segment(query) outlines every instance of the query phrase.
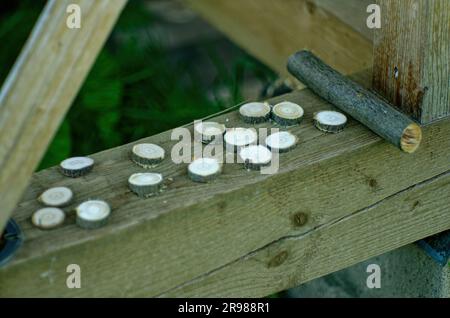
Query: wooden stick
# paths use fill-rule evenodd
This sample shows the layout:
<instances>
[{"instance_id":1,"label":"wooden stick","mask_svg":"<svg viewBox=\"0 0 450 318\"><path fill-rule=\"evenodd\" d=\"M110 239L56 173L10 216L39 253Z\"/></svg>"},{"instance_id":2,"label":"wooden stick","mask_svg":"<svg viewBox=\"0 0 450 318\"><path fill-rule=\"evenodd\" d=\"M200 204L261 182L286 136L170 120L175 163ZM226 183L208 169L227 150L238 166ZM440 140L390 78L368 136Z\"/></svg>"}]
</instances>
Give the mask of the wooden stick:
<instances>
[{"instance_id":1,"label":"wooden stick","mask_svg":"<svg viewBox=\"0 0 450 318\"><path fill-rule=\"evenodd\" d=\"M385 139L405 152L410 153L414 152L418 147L421 141L422 135L420 126L415 123L411 119L394 108L375 94L342 75L327 65L321 60L309 51L299 51L290 57L288 63L288 68L289 72L301 81L317 94L326 100L347 113L360 122Z\"/></svg>"},{"instance_id":2,"label":"wooden stick","mask_svg":"<svg viewBox=\"0 0 450 318\"><path fill-rule=\"evenodd\" d=\"M0 92L0 196L2 200L2 208L0 212L0 232L4 227L28 182L64 116L71 104L116 21L127 0L103 0L99 1L81 0L50 0L38 20L27 42L4 84ZM66 24L69 14L65 11L71 3L79 5L81 10L81 29L70 29Z\"/></svg>"}]
</instances>

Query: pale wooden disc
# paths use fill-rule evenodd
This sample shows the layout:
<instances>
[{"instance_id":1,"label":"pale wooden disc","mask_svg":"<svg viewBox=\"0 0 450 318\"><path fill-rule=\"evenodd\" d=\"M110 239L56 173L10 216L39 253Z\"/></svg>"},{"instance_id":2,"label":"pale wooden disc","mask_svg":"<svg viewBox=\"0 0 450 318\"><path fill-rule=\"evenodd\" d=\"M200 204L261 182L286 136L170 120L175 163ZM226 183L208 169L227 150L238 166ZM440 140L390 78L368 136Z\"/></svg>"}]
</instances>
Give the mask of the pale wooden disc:
<instances>
[{"instance_id":1,"label":"pale wooden disc","mask_svg":"<svg viewBox=\"0 0 450 318\"><path fill-rule=\"evenodd\" d=\"M138 144L134 146L133 145L132 151L135 155L139 157L144 159L155 160L164 159L165 153L164 149L161 147L157 145L149 143L141 143L143 144Z\"/></svg>"},{"instance_id":2,"label":"pale wooden disc","mask_svg":"<svg viewBox=\"0 0 450 318\"><path fill-rule=\"evenodd\" d=\"M106 202L99 200L90 200L82 203L76 208L77 217L87 222L95 222L103 220L109 217L111 211L109 206Z\"/></svg>"},{"instance_id":3,"label":"pale wooden disc","mask_svg":"<svg viewBox=\"0 0 450 318\"><path fill-rule=\"evenodd\" d=\"M240 150L239 154L241 158L244 162L248 162L252 164L259 165L264 165L270 163L270 162L272 158L272 154L270 150L266 147L261 145L251 145L246 147L245 147Z\"/></svg>"},{"instance_id":4,"label":"pale wooden disc","mask_svg":"<svg viewBox=\"0 0 450 318\"><path fill-rule=\"evenodd\" d=\"M58 207L66 205L71 202L71 201L73 197L73 193L70 188L64 187L54 187L48 189L41 194L39 198L39 201L47 206Z\"/></svg>"},{"instance_id":5,"label":"pale wooden disc","mask_svg":"<svg viewBox=\"0 0 450 318\"><path fill-rule=\"evenodd\" d=\"M316 113L314 117L320 124L330 126L340 126L345 125L347 121L347 117L343 114L339 112L335 111L320 111Z\"/></svg>"},{"instance_id":6,"label":"pale wooden disc","mask_svg":"<svg viewBox=\"0 0 450 318\"><path fill-rule=\"evenodd\" d=\"M33 214L32 219L32 223L37 227L43 229L51 229L60 226L64 221L65 217L65 213L61 209L53 207L47 207L38 210Z\"/></svg>"},{"instance_id":7,"label":"pale wooden disc","mask_svg":"<svg viewBox=\"0 0 450 318\"><path fill-rule=\"evenodd\" d=\"M201 136L203 142L209 142L218 137L224 134L226 127L222 124L220 124L216 122L200 122L194 126L195 131Z\"/></svg>"},{"instance_id":8,"label":"pale wooden disc","mask_svg":"<svg viewBox=\"0 0 450 318\"><path fill-rule=\"evenodd\" d=\"M243 105L239 108L239 112L242 116L247 117L264 117L268 115L271 111L271 107L266 103L258 102L251 102Z\"/></svg>"},{"instance_id":9,"label":"pale wooden disc","mask_svg":"<svg viewBox=\"0 0 450 318\"><path fill-rule=\"evenodd\" d=\"M188 167L189 172L197 176L205 177L217 174L221 171L221 165L217 159L211 158L199 158L190 163Z\"/></svg>"},{"instance_id":10,"label":"pale wooden disc","mask_svg":"<svg viewBox=\"0 0 450 318\"><path fill-rule=\"evenodd\" d=\"M240 147L248 145L253 143L257 141L257 134L253 131L255 130L244 128L232 128L225 133L224 139L226 143L232 146Z\"/></svg>"},{"instance_id":11,"label":"pale wooden disc","mask_svg":"<svg viewBox=\"0 0 450 318\"><path fill-rule=\"evenodd\" d=\"M74 157L63 160L60 164L61 168L65 169L66 170L82 170L87 168L93 165L94 164L94 160L90 158L86 157Z\"/></svg>"},{"instance_id":12,"label":"pale wooden disc","mask_svg":"<svg viewBox=\"0 0 450 318\"><path fill-rule=\"evenodd\" d=\"M276 150L281 150L281 151L289 149L293 147L294 147L297 142L297 140L296 136L295 136L289 132L285 131L281 131L270 135L266 138L265 142L268 148Z\"/></svg>"},{"instance_id":13,"label":"pale wooden disc","mask_svg":"<svg viewBox=\"0 0 450 318\"><path fill-rule=\"evenodd\" d=\"M162 182L163 178L161 174L157 173L135 173L130 176L128 181L132 184L138 186L142 186L157 185Z\"/></svg>"},{"instance_id":14,"label":"pale wooden disc","mask_svg":"<svg viewBox=\"0 0 450 318\"><path fill-rule=\"evenodd\" d=\"M273 113L277 116L284 119L295 119L302 118L304 114L304 111L302 107L294 103L286 101L285 101L275 105L272 110Z\"/></svg>"}]
</instances>

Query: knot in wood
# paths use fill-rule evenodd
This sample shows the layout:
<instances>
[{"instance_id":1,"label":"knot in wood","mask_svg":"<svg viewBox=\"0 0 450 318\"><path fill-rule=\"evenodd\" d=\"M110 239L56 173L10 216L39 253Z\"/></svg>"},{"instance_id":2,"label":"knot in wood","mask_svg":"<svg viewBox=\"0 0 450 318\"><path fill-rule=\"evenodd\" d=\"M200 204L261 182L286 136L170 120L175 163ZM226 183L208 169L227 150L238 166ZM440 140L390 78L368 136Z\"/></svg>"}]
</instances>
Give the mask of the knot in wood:
<instances>
[{"instance_id":1,"label":"knot in wood","mask_svg":"<svg viewBox=\"0 0 450 318\"><path fill-rule=\"evenodd\" d=\"M282 251L276 255L268 262L267 266L268 268L277 267L284 263L286 260L288 256L288 252L284 250L285 251Z\"/></svg>"},{"instance_id":2,"label":"knot in wood","mask_svg":"<svg viewBox=\"0 0 450 318\"><path fill-rule=\"evenodd\" d=\"M292 217L293 224L297 227L305 225L307 222L308 218L307 214L306 214L302 212L297 212L299 213L295 213Z\"/></svg>"}]
</instances>

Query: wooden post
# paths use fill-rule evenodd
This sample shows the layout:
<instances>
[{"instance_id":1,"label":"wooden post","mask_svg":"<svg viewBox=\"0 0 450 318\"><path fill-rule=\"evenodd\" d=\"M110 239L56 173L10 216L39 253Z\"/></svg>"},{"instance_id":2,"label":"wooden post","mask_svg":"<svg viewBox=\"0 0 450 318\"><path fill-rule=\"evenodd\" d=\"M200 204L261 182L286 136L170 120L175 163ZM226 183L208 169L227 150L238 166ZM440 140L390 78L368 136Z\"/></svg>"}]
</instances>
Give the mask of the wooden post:
<instances>
[{"instance_id":1,"label":"wooden post","mask_svg":"<svg viewBox=\"0 0 450 318\"><path fill-rule=\"evenodd\" d=\"M384 0L377 0L381 8L382 27L375 32L374 47L373 85L375 89L387 98L395 105L421 123L428 123L450 115L450 61L450 0L404 0L400 1Z\"/></svg>"},{"instance_id":2,"label":"wooden post","mask_svg":"<svg viewBox=\"0 0 450 318\"><path fill-rule=\"evenodd\" d=\"M2 202L0 213L0 233L22 194L29 180L66 112L71 104L115 22L127 0L49 0L20 55L0 92L0 194ZM81 10L81 29L70 29L65 22L69 15L66 11L69 4L78 4Z\"/></svg>"}]
</instances>

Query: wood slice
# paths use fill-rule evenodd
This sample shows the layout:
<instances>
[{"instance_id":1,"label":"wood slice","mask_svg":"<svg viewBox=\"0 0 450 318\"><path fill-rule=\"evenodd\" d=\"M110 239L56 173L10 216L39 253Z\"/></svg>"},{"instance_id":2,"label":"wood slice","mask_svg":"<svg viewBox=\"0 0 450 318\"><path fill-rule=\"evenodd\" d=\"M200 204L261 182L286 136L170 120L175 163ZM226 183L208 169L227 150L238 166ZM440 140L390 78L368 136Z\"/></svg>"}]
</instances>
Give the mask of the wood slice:
<instances>
[{"instance_id":1,"label":"wood slice","mask_svg":"<svg viewBox=\"0 0 450 318\"><path fill-rule=\"evenodd\" d=\"M343 114L339 112L334 111L330 111L320 111L314 114L313 120L315 127L322 131L332 133L337 133L342 131L347 123L347 117Z\"/></svg>"},{"instance_id":2,"label":"wood slice","mask_svg":"<svg viewBox=\"0 0 450 318\"><path fill-rule=\"evenodd\" d=\"M58 208L54 207L48 207L37 210L32 216L32 221L33 225L41 229L45 229L46 230L55 228L63 224L65 219L65 215L64 211Z\"/></svg>"},{"instance_id":3,"label":"wood slice","mask_svg":"<svg viewBox=\"0 0 450 318\"><path fill-rule=\"evenodd\" d=\"M239 112L240 116L244 122L251 124L255 124L260 123L267 121L270 117L271 112L271 108L269 104L260 102L250 102L252 103L247 103L243 105L239 108Z\"/></svg>"},{"instance_id":4,"label":"wood slice","mask_svg":"<svg viewBox=\"0 0 450 318\"><path fill-rule=\"evenodd\" d=\"M232 149L236 152L243 147L244 147L257 142L257 135L255 131L251 129L245 128L230 128L225 134L224 138L227 149Z\"/></svg>"},{"instance_id":5,"label":"wood slice","mask_svg":"<svg viewBox=\"0 0 450 318\"><path fill-rule=\"evenodd\" d=\"M42 193L38 199L41 203L47 206L56 207L60 207L68 205L72 200L73 198L73 193L71 189L67 187L54 187L48 189Z\"/></svg>"},{"instance_id":6,"label":"wood slice","mask_svg":"<svg viewBox=\"0 0 450 318\"><path fill-rule=\"evenodd\" d=\"M73 157L63 160L60 164L60 168L62 173L66 176L76 178L84 175L88 173L92 170L94 164L94 160L90 158L86 157Z\"/></svg>"},{"instance_id":7,"label":"wood slice","mask_svg":"<svg viewBox=\"0 0 450 318\"><path fill-rule=\"evenodd\" d=\"M136 194L140 197L146 198L159 192L162 184L163 178L161 174L157 173L135 173L130 176L128 180L128 184L130 189Z\"/></svg>"},{"instance_id":8,"label":"wood slice","mask_svg":"<svg viewBox=\"0 0 450 318\"><path fill-rule=\"evenodd\" d=\"M222 170L222 166L217 159L211 158L198 158L188 165L188 174L189 178L195 182L208 182L214 179L219 175L220 175Z\"/></svg>"},{"instance_id":9,"label":"wood slice","mask_svg":"<svg viewBox=\"0 0 450 318\"><path fill-rule=\"evenodd\" d=\"M296 136L287 131L282 131L270 135L266 138L265 143L268 148L273 151L278 151L279 153L291 151L289 150L293 149L296 145L298 140Z\"/></svg>"},{"instance_id":10,"label":"wood slice","mask_svg":"<svg viewBox=\"0 0 450 318\"><path fill-rule=\"evenodd\" d=\"M76 209L76 220L77 224L82 228L87 229L95 229L104 226L107 222L110 216L111 210L109 205L105 201L99 200L89 200L80 204Z\"/></svg>"},{"instance_id":11,"label":"wood slice","mask_svg":"<svg viewBox=\"0 0 450 318\"><path fill-rule=\"evenodd\" d=\"M258 170L262 167L269 165L272 159L272 154L270 150L266 147L261 145L251 145L246 147L245 147L240 150L239 155L244 164L244 168L252 170Z\"/></svg>"},{"instance_id":12,"label":"wood slice","mask_svg":"<svg viewBox=\"0 0 450 318\"><path fill-rule=\"evenodd\" d=\"M149 168L153 167L159 163L163 160L165 156L165 152L163 148L155 144L147 143L138 144L132 147L131 158L133 162L140 166L144 168Z\"/></svg>"},{"instance_id":13,"label":"wood slice","mask_svg":"<svg viewBox=\"0 0 450 318\"><path fill-rule=\"evenodd\" d=\"M195 132L200 136L200 140L197 141L199 141L206 144L211 142L215 143L219 143L223 142L223 133L224 135L226 129L225 125L215 122L200 122L194 126Z\"/></svg>"},{"instance_id":14,"label":"wood slice","mask_svg":"<svg viewBox=\"0 0 450 318\"><path fill-rule=\"evenodd\" d=\"M290 126L300 124L303 118L304 112L303 108L297 104L288 101L284 101L275 105L272 110L272 117L275 122L282 126Z\"/></svg>"}]
</instances>

